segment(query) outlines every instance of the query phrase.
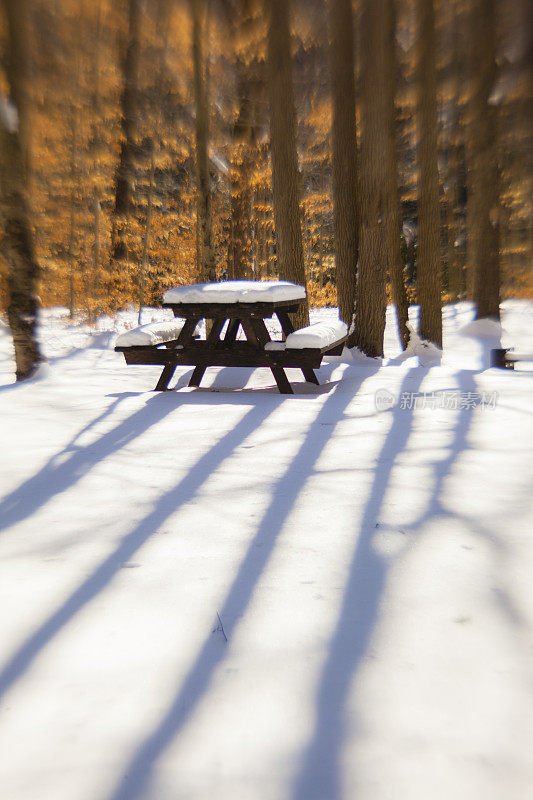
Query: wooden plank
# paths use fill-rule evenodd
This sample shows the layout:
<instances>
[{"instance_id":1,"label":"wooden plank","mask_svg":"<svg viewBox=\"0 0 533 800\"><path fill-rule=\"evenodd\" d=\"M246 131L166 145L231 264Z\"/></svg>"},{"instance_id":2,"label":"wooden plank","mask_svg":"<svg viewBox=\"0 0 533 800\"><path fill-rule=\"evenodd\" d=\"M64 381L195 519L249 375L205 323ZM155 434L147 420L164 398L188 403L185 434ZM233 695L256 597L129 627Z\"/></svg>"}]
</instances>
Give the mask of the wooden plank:
<instances>
[{"instance_id":1,"label":"wooden plank","mask_svg":"<svg viewBox=\"0 0 533 800\"><path fill-rule=\"evenodd\" d=\"M163 303L162 308L171 308L176 317L188 318L194 316L201 318L215 318L221 316L228 318L237 318L243 314L249 316L257 316L261 318L270 318L280 308L292 313L296 311L303 301L274 301L270 302L243 303L241 302L231 303Z\"/></svg>"},{"instance_id":2,"label":"wooden plank","mask_svg":"<svg viewBox=\"0 0 533 800\"><path fill-rule=\"evenodd\" d=\"M347 337L339 343L337 343L333 346L323 351L326 355L340 355L342 354Z\"/></svg>"},{"instance_id":3,"label":"wooden plank","mask_svg":"<svg viewBox=\"0 0 533 800\"><path fill-rule=\"evenodd\" d=\"M132 347L124 355L128 364L147 365L172 365L194 366L198 365L213 366L258 367L263 366L268 367L272 364L279 366L300 368L305 365L315 369L320 366L323 355L319 350L302 350L266 351L253 347L247 342L236 342L236 347L229 349L208 349L203 342L193 347L181 350L168 350L153 348L137 348L134 352Z\"/></svg>"}]
</instances>

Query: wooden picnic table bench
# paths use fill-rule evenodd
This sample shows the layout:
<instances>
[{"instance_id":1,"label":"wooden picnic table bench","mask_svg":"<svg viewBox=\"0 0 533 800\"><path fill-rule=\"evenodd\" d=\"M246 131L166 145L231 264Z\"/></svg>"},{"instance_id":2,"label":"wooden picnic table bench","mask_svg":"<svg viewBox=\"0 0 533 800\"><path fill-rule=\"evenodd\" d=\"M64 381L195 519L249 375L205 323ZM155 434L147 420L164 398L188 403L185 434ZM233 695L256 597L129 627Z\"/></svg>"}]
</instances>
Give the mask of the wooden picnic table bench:
<instances>
[{"instance_id":1,"label":"wooden picnic table bench","mask_svg":"<svg viewBox=\"0 0 533 800\"><path fill-rule=\"evenodd\" d=\"M163 365L163 370L155 389L165 391L177 367L183 365L195 367L188 386L199 386L206 369L211 366L254 367L270 368L280 392L293 394L293 390L285 373L285 368L299 368L306 381L319 384L314 370L321 366L323 356L341 354L348 334L346 323L338 321L317 323L295 331L289 315L295 312L305 299L305 289L298 285L282 281L230 281L212 284L201 284L171 289L165 293L163 307L173 309L175 321L142 326L117 338L115 350L123 353L127 364ZM273 341L264 322L275 314L279 320L285 341ZM212 320L207 339L199 339L197 332L198 326L202 319ZM243 329L245 340L237 338L239 328Z\"/></svg>"}]
</instances>

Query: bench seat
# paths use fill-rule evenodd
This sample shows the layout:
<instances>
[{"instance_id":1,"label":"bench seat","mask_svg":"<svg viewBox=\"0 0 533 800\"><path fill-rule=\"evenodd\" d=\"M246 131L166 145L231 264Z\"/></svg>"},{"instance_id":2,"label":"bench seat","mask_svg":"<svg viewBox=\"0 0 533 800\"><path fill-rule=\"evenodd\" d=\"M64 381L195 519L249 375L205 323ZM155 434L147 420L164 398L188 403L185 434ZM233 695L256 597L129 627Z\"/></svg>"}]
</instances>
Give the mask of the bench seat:
<instances>
[{"instance_id":1,"label":"bench seat","mask_svg":"<svg viewBox=\"0 0 533 800\"><path fill-rule=\"evenodd\" d=\"M167 321L150 323L125 332L118 336L115 343L115 349L120 350L131 347L151 346L153 347L175 341L177 340L185 324L184 320L174 318Z\"/></svg>"},{"instance_id":2,"label":"bench seat","mask_svg":"<svg viewBox=\"0 0 533 800\"><path fill-rule=\"evenodd\" d=\"M287 337L286 342L267 342L264 349L268 351L293 350L317 350L324 353L343 344L347 337L348 333L348 326L343 322L339 320L335 321L326 321L315 323L292 332Z\"/></svg>"}]
</instances>

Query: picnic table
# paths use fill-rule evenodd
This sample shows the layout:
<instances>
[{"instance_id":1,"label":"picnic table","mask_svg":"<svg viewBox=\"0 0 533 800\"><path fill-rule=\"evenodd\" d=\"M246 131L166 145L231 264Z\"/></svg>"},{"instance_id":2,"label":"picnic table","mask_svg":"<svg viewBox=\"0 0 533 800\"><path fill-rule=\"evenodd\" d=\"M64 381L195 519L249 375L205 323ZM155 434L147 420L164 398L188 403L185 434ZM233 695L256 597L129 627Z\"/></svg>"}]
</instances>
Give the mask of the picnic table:
<instances>
[{"instance_id":1,"label":"picnic table","mask_svg":"<svg viewBox=\"0 0 533 800\"><path fill-rule=\"evenodd\" d=\"M162 306L173 311L174 321L146 325L117 337L115 350L123 353L127 364L163 365L163 369L155 390L165 391L177 367L183 365L195 367L188 385L198 387L207 368L213 366L246 367L250 368L265 367L271 370L280 393L292 394L293 390L284 369L297 367L309 383L320 384L314 370L319 367L325 354L341 354L348 332L345 323L338 321L317 323L295 331L289 315L295 312L306 298L304 287L285 281L227 281L225 282L176 287L165 292ZM281 342L272 340L264 320L275 315L279 319L284 338ZM197 332L202 318L211 322L206 338L200 338ZM239 327L244 333L244 339L238 339Z\"/></svg>"}]
</instances>

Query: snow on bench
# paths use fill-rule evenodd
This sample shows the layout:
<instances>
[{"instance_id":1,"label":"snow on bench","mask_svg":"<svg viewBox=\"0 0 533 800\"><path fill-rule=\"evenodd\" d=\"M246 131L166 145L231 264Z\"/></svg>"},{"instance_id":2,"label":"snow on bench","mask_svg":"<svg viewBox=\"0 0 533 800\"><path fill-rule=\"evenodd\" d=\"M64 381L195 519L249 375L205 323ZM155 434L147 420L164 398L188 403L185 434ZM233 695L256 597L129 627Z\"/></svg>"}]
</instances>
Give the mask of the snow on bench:
<instances>
[{"instance_id":1,"label":"snow on bench","mask_svg":"<svg viewBox=\"0 0 533 800\"><path fill-rule=\"evenodd\" d=\"M216 283L199 284L172 288L166 291L163 298L163 303L182 303L186 304L203 303L247 303L303 300L306 296L305 288L296 284L286 281L245 281L235 280Z\"/></svg>"},{"instance_id":2,"label":"snow on bench","mask_svg":"<svg viewBox=\"0 0 533 800\"><path fill-rule=\"evenodd\" d=\"M300 349L312 349L325 350L346 338L348 334L348 326L340 320L331 322L327 321L318 322L292 332L287 338L285 343L277 342L269 342L265 344L265 350Z\"/></svg>"},{"instance_id":3,"label":"snow on bench","mask_svg":"<svg viewBox=\"0 0 533 800\"><path fill-rule=\"evenodd\" d=\"M166 321L150 323L125 332L118 336L115 343L115 347L154 346L172 341L177 340L185 323L184 320L174 318L170 320Z\"/></svg>"}]
</instances>

